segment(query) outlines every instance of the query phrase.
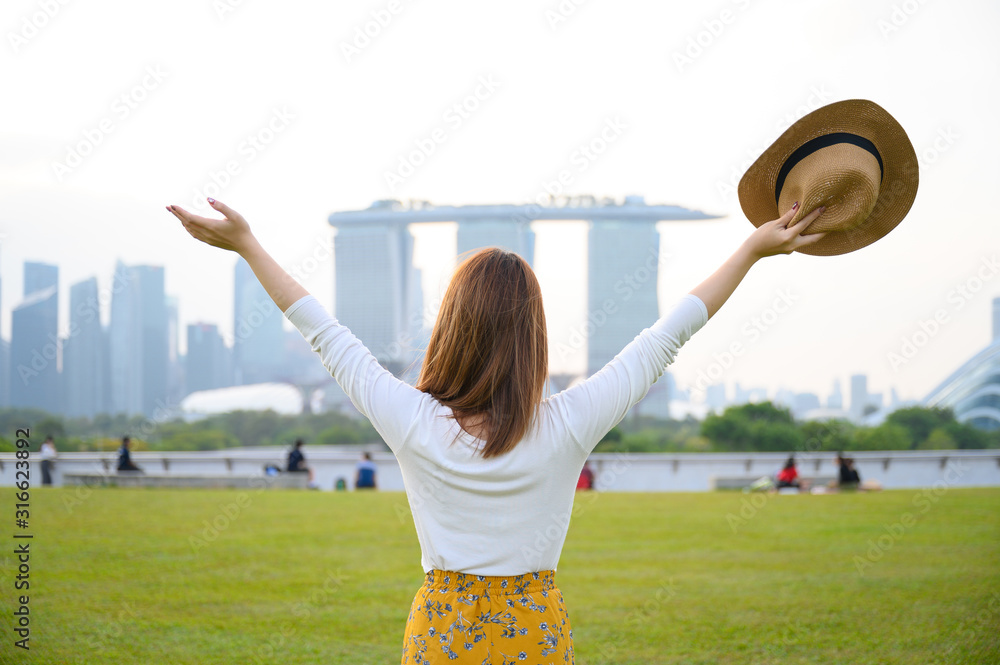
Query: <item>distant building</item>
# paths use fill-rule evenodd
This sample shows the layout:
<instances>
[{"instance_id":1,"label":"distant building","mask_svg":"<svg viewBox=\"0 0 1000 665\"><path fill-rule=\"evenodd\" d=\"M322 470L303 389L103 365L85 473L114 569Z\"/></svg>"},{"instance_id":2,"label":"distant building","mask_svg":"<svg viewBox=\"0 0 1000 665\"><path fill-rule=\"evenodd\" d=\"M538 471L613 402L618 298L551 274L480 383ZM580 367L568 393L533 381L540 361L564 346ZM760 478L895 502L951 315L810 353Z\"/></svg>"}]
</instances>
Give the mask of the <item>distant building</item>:
<instances>
[{"instance_id":1,"label":"distant building","mask_svg":"<svg viewBox=\"0 0 1000 665\"><path fill-rule=\"evenodd\" d=\"M998 297L993 299L992 304L992 339L995 341L1000 339L1000 297Z\"/></svg>"},{"instance_id":2,"label":"distant building","mask_svg":"<svg viewBox=\"0 0 1000 665\"><path fill-rule=\"evenodd\" d=\"M39 262L25 262L23 268L24 272L23 289L24 297L51 287L58 287L58 266Z\"/></svg>"},{"instance_id":3,"label":"distant building","mask_svg":"<svg viewBox=\"0 0 1000 665\"><path fill-rule=\"evenodd\" d=\"M997 335L998 327L998 299L993 300L993 339L991 343L961 366L930 393L922 403L929 407L947 407L953 410L958 420L987 431L1000 430L1000 339Z\"/></svg>"},{"instance_id":4,"label":"distant building","mask_svg":"<svg viewBox=\"0 0 1000 665\"><path fill-rule=\"evenodd\" d=\"M827 408L835 410L839 410L843 409L843 397L839 379L834 380L832 391L827 401Z\"/></svg>"},{"instance_id":5,"label":"distant building","mask_svg":"<svg viewBox=\"0 0 1000 665\"><path fill-rule=\"evenodd\" d=\"M101 323L97 278L92 277L70 286L70 334L63 344L63 382L65 389L64 414L73 417L92 417L99 413L107 412L108 378L106 371L104 332Z\"/></svg>"},{"instance_id":6,"label":"distant building","mask_svg":"<svg viewBox=\"0 0 1000 665\"><path fill-rule=\"evenodd\" d=\"M258 280L246 261L240 258L235 265L234 296L234 335L232 349L233 379L234 385L256 384L280 379L284 371L282 351L284 346L282 322L284 317Z\"/></svg>"},{"instance_id":7,"label":"distant building","mask_svg":"<svg viewBox=\"0 0 1000 665\"><path fill-rule=\"evenodd\" d=\"M168 318L164 285L164 269L160 266L127 266L119 261L116 265L115 283L121 287L115 290L112 298L110 331L111 399L111 413L118 414L156 416L168 408Z\"/></svg>"},{"instance_id":8,"label":"distant building","mask_svg":"<svg viewBox=\"0 0 1000 665\"><path fill-rule=\"evenodd\" d=\"M517 253L534 267L535 235L529 224L513 224L509 218L499 217L495 219L485 217L480 219L472 218L459 222L456 234L456 250L459 257L469 252L486 247L500 247Z\"/></svg>"},{"instance_id":9,"label":"distant building","mask_svg":"<svg viewBox=\"0 0 1000 665\"><path fill-rule=\"evenodd\" d=\"M423 315L419 303L413 302L414 284L419 284L418 276L413 267L413 236L404 224L371 223L360 225L338 225L334 243L336 273L335 286L335 316L356 335L380 362L397 372L414 359L406 354L423 323Z\"/></svg>"},{"instance_id":10,"label":"distant building","mask_svg":"<svg viewBox=\"0 0 1000 665\"><path fill-rule=\"evenodd\" d=\"M34 262L24 262L24 300L12 312L9 385L11 407L36 408L57 413L62 409L59 367L60 341L58 337L58 268L53 265Z\"/></svg>"},{"instance_id":11,"label":"distant building","mask_svg":"<svg viewBox=\"0 0 1000 665\"><path fill-rule=\"evenodd\" d=\"M706 395L705 402L706 406L714 410L723 410L727 404L726 386L723 383L711 385L706 388Z\"/></svg>"},{"instance_id":12,"label":"distant building","mask_svg":"<svg viewBox=\"0 0 1000 665\"><path fill-rule=\"evenodd\" d=\"M807 413L817 410L821 408L821 403L818 396L813 393L798 393L794 395L791 407L793 414L796 418L801 418Z\"/></svg>"},{"instance_id":13,"label":"distant building","mask_svg":"<svg viewBox=\"0 0 1000 665\"><path fill-rule=\"evenodd\" d=\"M660 238L653 221L630 221L624 213L622 221L596 220L591 222L588 236L587 313L590 323L587 344L587 374L591 375L599 371L644 329L652 325L659 317L657 289L660 248Z\"/></svg>"},{"instance_id":14,"label":"distant building","mask_svg":"<svg viewBox=\"0 0 1000 665\"><path fill-rule=\"evenodd\" d=\"M850 376L850 397L851 399L849 412L852 419L859 421L865 414L865 410L869 403L869 397L867 389L867 376L862 374Z\"/></svg>"},{"instance_id":15,"label":"distant building","mask_svg":"<svg viewBox=\"0 0 1000 665\"><path fill-rule=\"evenodd\" d=\"M185 359L185 395L197 391L212 390L228 386L230 373L228 351L215 324L195 323L187 326L187 353Z\"/></svg>"},{"instance_id":16,"label":"distant building","mask_svg":"<svg viewBox=\"0 0 1000 665\"><path fill-rule=\"evenodd\" d=\"M456 246L459 254L484 246L500 246L515 251L533 265L535 238L531 223L539 219L589 222L588 275L588 329L587 374L598 371L640 332L658 319L657 290L660 240L655 224L660 221L713 219L710 215L673 205L647 205L640 196L628 196L622 201L579 196L558 198L544 203L452 206L436 206L426 202L377 201L366 210L334 212L328 220L336 230L334 241L336 265L336 316L359 337L381 362L398 374L414 360L413 341L421 339L424 318L415 287L420 278L412 266L412 237L408 225L429 222L457 222Z\"/></svg>"},{"instance_id":17,"label":"distant building","mask_svg":"<svg viewBox=\"0 0 1000 665\"><path fill-rule=\"evenodd\" d=\"M10 344L0 336L0 408L10 406Z\"/></svg>"}]
</instances>

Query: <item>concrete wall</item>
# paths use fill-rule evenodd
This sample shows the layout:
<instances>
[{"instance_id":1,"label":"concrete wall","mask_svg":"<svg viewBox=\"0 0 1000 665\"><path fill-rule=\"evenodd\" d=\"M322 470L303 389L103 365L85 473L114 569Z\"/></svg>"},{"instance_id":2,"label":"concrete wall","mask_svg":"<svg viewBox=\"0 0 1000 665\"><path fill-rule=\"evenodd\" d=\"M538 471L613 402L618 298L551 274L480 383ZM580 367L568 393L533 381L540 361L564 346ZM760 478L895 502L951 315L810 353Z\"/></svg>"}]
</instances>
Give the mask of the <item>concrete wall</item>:
<instances>
[{"instance_id":1,"label":"concrete wall","mask_svg":"<svg viewBox=\"0 0 1000 665\"><path fill-rule=\"evenodd\" d=\"M709 491L712 476L773 476L781 467L788 453L708 453L704 454L595 454L590 457L598 489L610 491ZM923 488L942 484L951 487L1000 486L1000 450L980 451L851 452L862 480L879 480L886 489ZM187 453L133 452L133 460L149 473L261 475L265 463L284 467L285 449L263 448ZM349 488L353 488L356 462L360 459L360 450L341 447L306 446L307 463L316 471L316 479L322 489L331 491L337 478L344 478ZM60 453L54 476L55 483L60 486L62 473L115 473L116 453ZM838 471L832 454L797 454L800 476L836 476ZM403 489L402 478L395 458L388 452L372 454L378 466L379 489L398 491ZM0 486L13 486L15 482L15 453L1 453ZM41 487L40 463L35 453L30 459L31 488Z\"/></svg>"}]
</instances>

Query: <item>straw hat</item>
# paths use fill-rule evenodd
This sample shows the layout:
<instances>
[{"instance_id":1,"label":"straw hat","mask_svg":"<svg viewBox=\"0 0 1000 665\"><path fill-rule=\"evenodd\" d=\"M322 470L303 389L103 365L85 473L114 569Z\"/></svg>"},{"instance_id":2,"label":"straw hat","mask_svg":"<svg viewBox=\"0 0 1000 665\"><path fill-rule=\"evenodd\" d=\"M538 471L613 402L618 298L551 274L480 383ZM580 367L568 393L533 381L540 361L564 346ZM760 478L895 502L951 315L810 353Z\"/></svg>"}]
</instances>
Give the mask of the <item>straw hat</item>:
<instances>
[{"instance_id":1,"label":"straw hat","mask_svg":"<svg viewBox=\"0 0 1000 665\"><path fill-rule=\"evenodd\" d=\"M846 100L822 107L798 120L769 147L745 173L738 186L739 199L745 216L757 227L782 215L798 200L801 204L792 224L820 205L826 207L825 213L805 230L805 234L828 232L822 240L797 250L810 255L839 255L869 245L890 232L904 217L913 203L918 185L918 163L912 144L898 122L877 104L867 100Z\"/></svg>"}]
</instances>

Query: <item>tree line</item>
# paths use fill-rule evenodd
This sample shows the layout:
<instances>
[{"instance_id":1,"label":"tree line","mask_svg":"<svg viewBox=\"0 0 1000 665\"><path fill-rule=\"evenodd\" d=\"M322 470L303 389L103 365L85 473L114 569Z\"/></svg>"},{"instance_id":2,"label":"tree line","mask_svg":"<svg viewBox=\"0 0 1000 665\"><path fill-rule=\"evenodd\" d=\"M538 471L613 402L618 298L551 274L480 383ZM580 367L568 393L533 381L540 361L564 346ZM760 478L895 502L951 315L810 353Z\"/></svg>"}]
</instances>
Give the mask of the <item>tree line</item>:
<instances>
[{"instance_id":1,"label":"tree line","mask_svg":"<svg viewBox=\"0 0 1000 665\"><path fill-rule=\"evenodd\" d=\"M358 444L380 442L381 438L367 420L332 412L313 414L284 415L271 411L239 411L209 416L190 423L178 418L160 421L138 416L100 414L92 418L68 418L34 409L0 409L0 451L14 451L12 435L16 428L30 427L32 447L35 451L46 436L53 436L58 450L62 452L116 450L123 436L130 435L133 450L172 451L216 450L234 447L287 445L300 438L310 444Z\"/></svg>"},{"instance_id":2,"label":"tree line","mask_svg":"<svg viewBox=\"0 0 1000 665\"><path fill-rule=\"evenodd\" d=\"M720 414L710 414L702 421L692 419L661 424L644 420L627 421L612 430L597 447L596 452L783 452L800 451L819 452L889 450L980 449L1000 447L1000 431L987 432L957 421L951 409L914 406L895 410L878 426L863 426L841 419L822 421L796 421L789 410L767 401L728 407Z\"/></svg>"},{"instance_id":3,"label":"tree line","mask_svg":"<svg viewBox=\"0 0 1000 665\"><path fill-rule=\"evenodd\" d=\"M630 416L606 435L594 452L710 452L915 450L1000 448L1000 431L987 432L958 422L950 409L909 407L892 412L881 425L871 427L857 425L846 420L796 421L788 409L766 402L727 407L721 414L711 414L703 420L664 421L642 416ZM383 441L367 420L334 412L311 414L284 415L271 411L236 411L189 422L179 419L156 421L144 417L101 414L92 418L67 418L35 409L0 409L0 452L14 452L12 437L16 428L29 427L34 450L49 435L53 436L59 451L109 451L117 448L123 435L131 436L134 450L173 451L215 450L243 446L285 446L300 438L312 445L363 444Z\"/></svg>"}]
</instances>

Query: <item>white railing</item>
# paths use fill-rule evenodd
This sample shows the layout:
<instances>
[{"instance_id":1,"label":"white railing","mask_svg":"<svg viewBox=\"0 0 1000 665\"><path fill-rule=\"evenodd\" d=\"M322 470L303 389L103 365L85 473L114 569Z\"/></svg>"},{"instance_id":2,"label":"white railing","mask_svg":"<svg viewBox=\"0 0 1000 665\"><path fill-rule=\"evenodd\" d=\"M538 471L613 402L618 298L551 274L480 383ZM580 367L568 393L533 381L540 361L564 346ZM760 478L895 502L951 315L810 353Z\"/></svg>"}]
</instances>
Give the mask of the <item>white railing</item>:
<instances>
[{"instance_id":1,"label":"white railing","mask_svg":"<svg viewBox=\"0 0 1000 665\"><path fill-rule=\"evenodd\" d=\"M639 454L600 453L591 456L590 461L598 489L612 491L709 491L713 477L757 477L777 474L789 453L707 453ZM964 451L939 451L849 452L863 480L878 480L885 489L921 488L945 485L951 487L1000 486L1000 450ZM244 476L262 475L265 464L273 464L283 468L287 451L279 448L242 449L190 452L132 452L133 461L150 474L209 475L230 474ZM338 479L343 479L348 488L353 488L356 465L362 455L357 447L306 447L307 463L315 472L316 480L322 489L331 491ZM55 465L54 482L60 486L63 473L115 473L117 453L85 453L60 453ZM795 456L802 476L836 476L838 470L832 453L802 453ZM404 488L398 465L391 452L380 452L371 454L378 467L378 486L382 490L400 491ZM15 453L0 453L0 486L13 486L15 482ZM35 452L30 456L30 483L33 488L41 486L40 460Z\"/></svg>"}]
</instances>

